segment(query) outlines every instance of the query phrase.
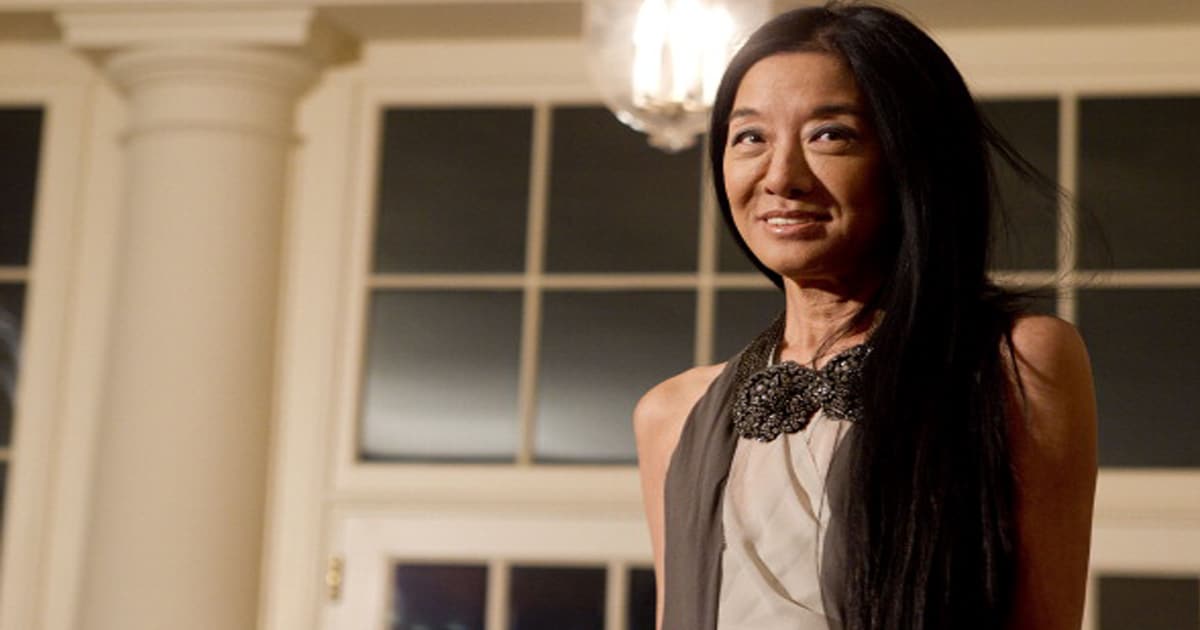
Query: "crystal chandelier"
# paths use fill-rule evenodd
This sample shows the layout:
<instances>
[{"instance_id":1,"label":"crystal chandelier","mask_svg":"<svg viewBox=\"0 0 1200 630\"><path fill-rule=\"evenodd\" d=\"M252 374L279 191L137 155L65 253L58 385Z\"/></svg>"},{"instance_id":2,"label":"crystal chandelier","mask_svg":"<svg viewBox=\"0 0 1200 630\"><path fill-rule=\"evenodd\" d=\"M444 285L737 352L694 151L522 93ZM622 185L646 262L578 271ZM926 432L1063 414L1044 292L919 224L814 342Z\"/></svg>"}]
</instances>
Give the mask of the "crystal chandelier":
<instances>
[{"instance_id":1,"label":"crystal chandelier","mask_svg":"<svg viewBox=\"0 0 1200 630\"><path fill-rule=\"evenodd\" d=\"M590 71L607 105L621 122L648 135L650 144L667 152L677 152L694 145L697 136L706 130L709 109L726 64L748 34L770 16L770 0L585 0L584 37Z\"/></svg>"}]
</instances>

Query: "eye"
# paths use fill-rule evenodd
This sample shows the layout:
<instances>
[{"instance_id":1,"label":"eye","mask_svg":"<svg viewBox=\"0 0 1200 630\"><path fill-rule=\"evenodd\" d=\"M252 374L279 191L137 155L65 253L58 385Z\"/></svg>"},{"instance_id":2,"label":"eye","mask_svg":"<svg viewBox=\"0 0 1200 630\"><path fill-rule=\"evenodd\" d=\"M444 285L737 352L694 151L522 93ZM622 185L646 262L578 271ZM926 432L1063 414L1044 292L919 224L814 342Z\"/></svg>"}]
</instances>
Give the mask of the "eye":
<instances>
[{"instance_id":1,"label":"eye","mask_svg":"<svg viewBox=\"0 0 1200 630\"><path fill-rule=\"evenodd\" d=\"M853 152L861 140L859 133L853 128L843 125L823 125L810 134L808 142L812 150L819 153L832 154L841 154Z\"/></svg>"},{"instance_id":2,"label":"eye","mask_svg":"<svg viewBox=\"0 0 1200 630\"><path fill-rule=\"evenodd\" d=\"M810 141L825 143L848 143L858 139L853 129L839 125L827 125L821 127L814 131L810 137Z\"/></svg>"},{"instance_id":3,"label":"eye","mask_svg":"<svg viewBox=\"0 0 1200 630\"><path fill-rule=\"evenodd\" d=\"M760 143L764 141L763 135L760 130L753 128L747 128L738 131L731 136L730 145L749 144Z\"/></svg>"}]
</instances>

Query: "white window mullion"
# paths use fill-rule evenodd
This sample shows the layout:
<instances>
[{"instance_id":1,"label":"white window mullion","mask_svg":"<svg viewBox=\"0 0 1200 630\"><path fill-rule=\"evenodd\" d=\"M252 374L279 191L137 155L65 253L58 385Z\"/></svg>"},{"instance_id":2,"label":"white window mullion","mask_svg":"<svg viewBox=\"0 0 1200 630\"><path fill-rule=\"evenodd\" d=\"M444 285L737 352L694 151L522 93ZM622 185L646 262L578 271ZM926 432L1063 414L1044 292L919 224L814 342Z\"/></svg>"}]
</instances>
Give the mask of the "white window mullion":
<instances>
[{"instance_id":1,"label":"white window mullion","mask_svg":"<svg viewBox=\"0 0 1200 630\"><path fill-rule=\"evenodd\" d=\"M605 630L626 630L627 623L624 612L627 607L626 597L628 592L627 567L625 563L620 561L610 561L606 567L606 595L605 618Z\"/></svg>"},{"instance_id":2,"label":"white window mullion","mask_svg":"<svg viewBox=\"0 0 1200 630\"><path fill-rule=\"evenodd\" d=\"M9 283L23 283L28 281L29 275L29 271L27 267L6 266L0 266L0 282Z\"/></svg>"},{"instance_id":3,"label":"white window mullion","mask_svg":"<svg viewBox=\"0 0 1200 630\"><path fill-rule=\"evenodd\" d=\"M716 301L715 280L718 262L718 233L716 201L709 169L705 167L706 152L701 151L700 204L700 222L698 252L697 311L694 350L694 361L696 365L712 364L715 332L715 305Z\"/></svg>"},{"instance_id":4,"label":"white window mullion","mask_svg":"<svg viewBox=\"0 0 1200 630\"><path fill-rule=\"evenodd\" d=\"M529 192L529 210L526 241L526 261L518 397L519 447L517 455L518 465L531 465L534 457L537 396L537 376L541 323L542 283L546 236L548 186L551 157L552 110L550 104L541 101L534 106L531 146L531 166Z\"/></svg>"},{"instance_id":5,"label":"white window mullion","mask_svg":"<svg viewBox=\"0 0 1200 630\"><path fill-rule=\"evenodd\" d=\"M1057 269L1059 278L1066 278L1076 270L1078 261L1078 246L1080 234L1080 224L1077 213L1079 184L1078 180L1079 140L1078 110L1079 98L1077 93L1068 92L1060 95L1059 120L1059 153L1058 158L1059 184L1065 193L1059 198L1058 209ZM1064 283L1058 286L1058 315L1071 323L1077 322L1077 290L1073 284Z\"/></svg>"},{"instance_id":6,"label":"white window mullion","mask_svg":"<svg viewBox=\"0 0 1200 630\"><path fill-rule=\"evenodd\" d=\"M503 559L493 559L488 563L485 629L490 630L506 630L509 615L508 604L509 600L508 596L510 585L510 563Z\"/></svg>"},{"instance_id":7,"label":"white window mullion","mask_svg":"<svg viewBox=\"0 0 1200 630\"><path fill-rule=\"evenodd\" d=\"M1157 269L1131 270L1089 271L1076 270L1066 276L1064 283L1074 288L1100 287L1105 288L1200 288L1200 269Z\"/></svg>"}]
</instances>

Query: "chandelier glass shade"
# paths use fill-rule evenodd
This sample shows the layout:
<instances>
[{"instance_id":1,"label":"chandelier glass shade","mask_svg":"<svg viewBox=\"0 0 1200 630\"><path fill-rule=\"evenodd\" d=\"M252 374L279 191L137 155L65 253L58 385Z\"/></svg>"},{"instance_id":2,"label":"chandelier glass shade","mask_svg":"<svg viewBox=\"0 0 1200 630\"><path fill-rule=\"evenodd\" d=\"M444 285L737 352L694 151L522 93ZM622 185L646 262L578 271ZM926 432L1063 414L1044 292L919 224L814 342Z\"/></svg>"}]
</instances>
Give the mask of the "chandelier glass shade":
<instances>
[{"instance_id":1,"label":"chandelier glass shade","mask_svg":"<svg viewBox=\"0 0 1200 630\"><path fill-rule=\"evenodd\" d=\"M650 144L666 151L676 152L694 145L697 136L705 131L710 108L725 66L749 33L770 16L771 0L585 0L584 35L589 70L607 105L621 122L648 135Z\"/></svg>"}]
</instances>

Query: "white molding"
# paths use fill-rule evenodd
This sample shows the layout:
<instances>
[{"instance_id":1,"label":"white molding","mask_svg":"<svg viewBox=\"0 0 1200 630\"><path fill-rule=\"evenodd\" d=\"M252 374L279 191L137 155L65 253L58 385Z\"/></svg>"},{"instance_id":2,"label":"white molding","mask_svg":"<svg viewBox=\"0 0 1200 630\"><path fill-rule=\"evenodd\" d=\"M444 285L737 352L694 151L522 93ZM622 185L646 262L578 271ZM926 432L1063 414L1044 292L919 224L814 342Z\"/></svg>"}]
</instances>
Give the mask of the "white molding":
<instances>
[{"instance_id":1,"label":"white molding","mask_svg":"<svg viewBox=\"0 0 1200 630\"><path fill-rule=\"evenodd\" d=\"M1095 93L1131 94L1153 92L1194 91L1200 88L1200 25L1164 26L1095 27L1023 29L962 29L935 33L935 38L944 46L977 95L1034 96L1074 92L1082 96Z\"/></svg>"},{"instance_id":2,"label":"white molding","mask_svg":"<svg viewBox=\"0 0 1200 630\"><path fill-rule=\"evenodd\" d=\"M190 81L214 81L236 85L251 81L258 85L278 90L287 98L292 98L307 88L315 70L314 64L298 56L270 50L238 47L224 47L190 43L168 47L135 47L116 54L106 64L106 71L122 89L132 91L145 84L159 82Z\"/></svg>"},{"instance_id":3,"label":"white molding","mask_svg":"<svg viewBox=\"0 0 1200 630\"><path fill-rule=\"evenodd\" d=\"M337 289L345 270L348 224L343 213L347 184L351 174L349 137L355 121L350 84L345 74L329 73L299 107L296 119L302 141L292 161L290 202L285 221L281 274L271 455L268 483L259 623L261 630L288 630L318 627L318 613L324 598L318 588L326 539L324 501L326 494L329 463L333 455L329 447L336 388L340 346L336 333L346 308Z\"/></svg>"},{"instance_id":4,"label":"white molding","mask_svg":"<svg viewBox=\"0 0 1200 630\"><path fill-rule=\"evenodd\" d=\"M630 465L598 466L566 465L537 465L523 466L498 464L460 465L371 463L346 465L341 473L340 484L329 498L344 504L381 504L443 506L473 506L502 511L510 510L543 509L567 512L588 511L640 513L642 508L640 484L636 469Z\"/></svg>"},{"instance_id":5,"label":"white molding","mask_svg":"<svg viewBox=\"0 0 1200 630\"><path fill-rule=\"evenodd\" d=\"M0 86L21 86L27 88L52 85L75 86L94 80L96 74L94 66L81 56L58 43L0 43Z\"/></svg>"},{"instance_id":6,"label":"white molding","mask_svg":"<svg viewBox=\"0 0 1200 630\"><path fill-rule=\"evenodd\" d=\"M337 368L334 379L330 386L333 391L334 403L329 432L333 448L329 494L347 486L346 478L352 474L357 456L358 431L355 420L358 416L361 375L367 312L366 306L368 291L366 283L374 243L370 233L374 216L373 201L377 187L377 161L381 148L382 117L378 100L370 95L370 91L359 84L353 95L352 116L355 126L348 135L350 170L348 174L345 203L349 216L343 218L347 228L344 233L345 255L333 297L342 303L341 320L332 332L338 341Z\"/></svg>"},{"instance_id":7,"label":"white molding","mask_svg":"<svg viewBox=\"0 0 1200 630\"><path fill-rule=\"evenodd\" d=\"M1068 92L1080 95L1194 92L1200 89L1200 25L1016 29L952 29L935 33L977 94L984 97L1056 96ZM464 103L512 100L525 103L535 100L599 102L600 95L587 78L584 46L576 39L537 40L377 41L363 47L363 80L384 92L390 84L397 102L445 102Z\"/></svg>"},{"instance_id":8,"label":"white molding","mask_svg":"<svg viewBox=\"0 0 1200 630\"><path fill-rule=\"evenodd\" d=\"M1200 529L1200 470L1190 469L1102 469L1099 474L1095 507L1097 520L1102 520L1107 523L1171 523L1177 526L1189 525ZM1200 573L1200 560L1195 567ZM1200 546L1195 551L1200 555Z\"/></svg>"},{"instance_id":9,"label":"white molding","mask_svg":"<svg viewBox=\"0 0 1200 630\"><path fill-rule=\"evenodd\" d=\"M35 213L34 243L30 266L20 384L6 518L0 625L4 630L66 630L73 626L71 616L81 562L80 545L85 535L90 493L90 468L108 309L109 268L115 212L114 163L105 145L115 113L94 73L77 59L52 46L0 47L0 102L41 103L46 109Z\"/></svg>"},{"instance_id":10,"label":"white molding","mask_svg":"<svg viewBox=\"0 0 1200 630\"><path fill-rule=\"evenodd\" d=\"M432 41L387 41L373 42L363 50L363 77L373 87L392 85L400 87L464 87L463 93L480 92L481 88L507 88L510 93L528 103L540 95L521 91L523 86L541 86L560 90L573 88L584 91L590 99L599 99L599 92L589 80L586 65L586 50L579 39L548 39L538 40Z\"/></svg>"},{"instance_id":11,"label":"white molding","mask_svg":"<svg viewBox=\"0 0 1200 630\"><path fill-rule=\"evenodd\" d=\"M70 630L78 626L75 616L76 596L81 579L91 503L93 453L98 433L99 408L103 400L104 360L107 348L114 261L119 244L121 209L122 156L116 140L124 123L123 103L113 89L97 80L93 88L86 143L79 147L84 172L78 197L83 217L78 226L79 235L73 311L73 347L65 353L70 365L62 382L69 395L61 414L66 428L61 436L57 502L50 534L46 586L39 603L44 614L43 630Z\"/></svg>"},{"instance_id":12,"label":"white molding","mask_svg":"<svg viewBox=\"0 0 1200 630\"><path fill-rule=\"evenodd\" d=\"M321 62L343 62L357 55L356 44L349 36L319 17L313 5L265 8L261 5L200 6L175 3L155 7L124 4L86 8L76 3L73 7L57 12L56 17L61 27L63 42L79 49L106 50L134 47L171 47L183 42L208 46L262 46L309 52Z\"/></svg>"},{"instance_id":13,"label":"white molding","mask_svg":"<svg viewBox=\"0 0 1200 630\"><path fill-rule=\"evenodd\" d=\"M315 10L310 8L240 9L204 9L183 7L169 10L70 9L59 14L58 19L63 31L63 42L75 47L94 48L122 47L131 45L169 43L180 40L289 46L301 45L307 42Z\"/></svg>"}]
</instances>

